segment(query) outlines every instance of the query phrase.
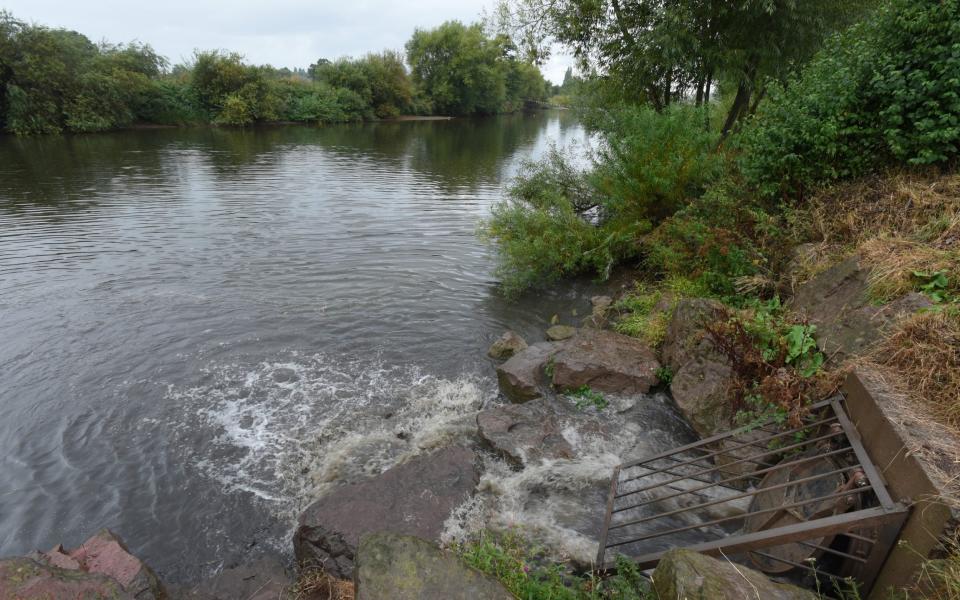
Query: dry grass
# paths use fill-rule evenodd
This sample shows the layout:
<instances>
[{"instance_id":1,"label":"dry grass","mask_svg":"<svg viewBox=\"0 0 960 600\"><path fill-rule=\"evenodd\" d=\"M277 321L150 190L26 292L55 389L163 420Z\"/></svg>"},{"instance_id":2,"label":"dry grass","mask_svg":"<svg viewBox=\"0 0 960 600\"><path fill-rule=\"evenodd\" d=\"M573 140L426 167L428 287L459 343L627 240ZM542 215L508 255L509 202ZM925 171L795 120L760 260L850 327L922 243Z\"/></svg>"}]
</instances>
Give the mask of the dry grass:
<instances>
[{"instance_id":1,"label":"dry grass","mask_svg":"<svg viewBox=\"0 0 960 600\"><path fill-rule=\"evenodd\" d=\"M935 420L952 429L960 436L960 317L947 311L917 314L898 325L887 338L871 352L869 359L884 369L896 374L908 396L918 404L924 406Z\"/></svg>"},{"instance_id":2,"label":"dry grass","mask_svg":"<svg viewBox=\"0 0 960 600\"><path fill-rule=\"evenodd\" d=\"M871 296L878 301L889 301L915 290L917 282L914 272L932 273L942 271L952 274L951 283L955 285L957 275L960 275L960 249L942 250L928 244L903 238L874 238L863 243L859 249L863 264L871 268L869 284Z\"/></svg>"},{"instance_id":3,"label":"dry grass","mask_svg":"<svg viewBox=\"0 0 960 600\"><path fill-rule=\"evenodd\" d=\"M302 572L291 592L292 600L353 600L355 595L354 584L350 581L337 579L329 575L321 569L311 568Z\"/></svg>"},{"instance_id":4,"label":"dry grass","mask_svg":"<svg viewBox=\"0 0 960 600\"><path fill-rule=\"evenodd\" d=\"M921 600L960 600L960 541L954 540L948 543L947 556L942 559L926 561L923 565L918 581L917 589L909 596Z\"/></svg>"},{"instance_id":5,"label":"dry grass","mask_svg":"<svg viewBox=\"0 0 960 600\"><path fill-rule=\"evenodd\" d=\"M898 171L874 176L830 188L811 200L810 204L792 216L793 228L798 239L817 240L815 244L795 268L796 283L804 281L855 251L861 255L866 265L872 267L871 294L879 301L888 300L912 290L915 285L913 271L960 271L960 175Z\"/></svg>"},{"instance_id":6,"label":"dry grass","mask_svg":"<svg viewBox=\"0 0 960 600\"><path fill-rule=\"evenodd\" d=\"M923 173L899 171L885 173L830 188L813 199L798 222L804 238L820 240L827 245L853 249L876 237L902 237L926 243L936 248L944 249L960 245L960 174Z\"/></svg>"}]
</instances>

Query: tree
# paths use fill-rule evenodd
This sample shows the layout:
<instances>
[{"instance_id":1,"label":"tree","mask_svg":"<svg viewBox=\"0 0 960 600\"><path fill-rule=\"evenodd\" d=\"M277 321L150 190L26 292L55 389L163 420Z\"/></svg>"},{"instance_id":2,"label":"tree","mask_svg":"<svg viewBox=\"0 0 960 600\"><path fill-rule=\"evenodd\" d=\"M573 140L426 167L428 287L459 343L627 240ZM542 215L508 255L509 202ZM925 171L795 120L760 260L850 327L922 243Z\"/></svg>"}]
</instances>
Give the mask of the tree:
<instances>
[{"instance_id":1,"label":"tree","mask_svg":"<svg viewBox=\"0 0 960 600\"><path fill-rule=\"evenodd\" d=\"M401 55L393 51L386 51L379 53L371 53L360 59L343 58L336 61L321 59L309 67L310 78L335 88L345 88L359 95L374 111L379 118L393 117L411 109L413 100L414 89Z\"/></svg>"},{"instance_id":2,"label":"tree","mask_svg":"<svg viewBox=\"0 0 960 600\"><path fill-rule=\"evenodd\" d=\"M826 36L844 26L873 2L869 0L677 0L666 2L659 0L514 0L498 9L504 23L525 43L545 47L554 40L569 45L584 68L597 65L620 90L626 100L646 102L659 111L681 97L693 97L698 105L709 101L718 81L724 79L735 91L732 106L723 127L725 133L754 108L768 80L781 81L811 57ZM546 52L527 50L541 56Z\"/></svg>"},{"instance_id":3,"label":"tree","mask_svg":"<svg viewBox=\"0 0 960 600\"><path fill-rule=\"evenodd\" d=\"M546 92L546 84L536 66L522 59L517 48L507 36L489 38L479 23L468 26L456 21L450 21L433 30L417 29L406 47L408 61L411 66L414 82L422 91L436 113L457 115L490 114L519 108L525 99L542 99Z\"/></svg>"}]
</instances>

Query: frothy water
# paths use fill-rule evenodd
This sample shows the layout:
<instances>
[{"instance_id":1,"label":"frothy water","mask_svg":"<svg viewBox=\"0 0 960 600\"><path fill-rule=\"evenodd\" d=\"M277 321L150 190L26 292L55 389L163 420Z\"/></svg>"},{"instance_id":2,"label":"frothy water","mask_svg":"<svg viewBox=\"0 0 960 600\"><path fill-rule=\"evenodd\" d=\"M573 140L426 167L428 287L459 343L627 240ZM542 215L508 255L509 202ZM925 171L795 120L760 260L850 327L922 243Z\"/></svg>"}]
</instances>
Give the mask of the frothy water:
<instances>
[{"instance_id":1,"label":"frothy water","mask_svg":"<svg viewBox=\"0 0 960 600\"><path fill-rule=\"evenodd\" d=\"M521 471L500 460L487 459L477 495L464 503L446 523L443 539L448 543L463 541L485 529L505 531L519 530L543 546L557 559L570 560L582 566L590 566L595 560L612 470L621 463L690 441L693 435L684 421L678 416L664 394L625 397L608 396L609 407L601 411L589 409L575 420L576 425L565 427L562 434L573 450L573 459L537 459L529 461ZM561 396L552 401L574 405L571 399Z\"/></svg>"},{"instance_id":2,"label":"frothy water","mask_svg":"<svg viewBox=\"0 0 960 600\"><path fill-rule=\"evenodd\" d=\"M354 482L380 473L412 457L457 442L472 443L476 414L485 404L497 399L493 381L472 374L449 380L425 373L422 367L387 365L379 359L351 360L319 354L306 355L294 352L284 361L261 363L250 368L235 363L216 367L205 373L206 384L186 389L171 388L166 398L183 408L183 418L178 425L193 434L198 427L208 430L211 441L203 450L185 458L196 465L205 476L220 482L225 492L248 492L268 504L275 516L294 521L300 510L334 486Z\"/></svg>"}]
</instances>

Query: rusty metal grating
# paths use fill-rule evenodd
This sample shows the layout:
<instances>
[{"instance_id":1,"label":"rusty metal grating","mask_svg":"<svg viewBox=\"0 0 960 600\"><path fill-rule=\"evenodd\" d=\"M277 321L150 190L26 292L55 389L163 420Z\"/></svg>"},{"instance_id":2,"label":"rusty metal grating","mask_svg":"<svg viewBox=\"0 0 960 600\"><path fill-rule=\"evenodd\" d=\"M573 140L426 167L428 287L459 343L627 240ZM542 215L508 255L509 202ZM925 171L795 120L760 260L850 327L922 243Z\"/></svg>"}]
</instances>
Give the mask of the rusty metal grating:
<instances>
[{"instance_id":1,"label":"rusty metal grating","mask_svg":"<svg viewBox=\"0 0 960 600\"><path fill-rule=\"evenodd\" d=\"M617 467L613 473L597 559L598 569L612 570L618 553L633 559L641 569L653 568L667 550L679 546L727 558L768 573L801 582L806 577L822 582L853 579L861 592L868 592L907 515L908 507L892 500L879 471L867 455L857 431L844 410L841 395L815 404L799 428L783 428L772 419L759 425L738 429Z\"/></svg>"}]
</instances>

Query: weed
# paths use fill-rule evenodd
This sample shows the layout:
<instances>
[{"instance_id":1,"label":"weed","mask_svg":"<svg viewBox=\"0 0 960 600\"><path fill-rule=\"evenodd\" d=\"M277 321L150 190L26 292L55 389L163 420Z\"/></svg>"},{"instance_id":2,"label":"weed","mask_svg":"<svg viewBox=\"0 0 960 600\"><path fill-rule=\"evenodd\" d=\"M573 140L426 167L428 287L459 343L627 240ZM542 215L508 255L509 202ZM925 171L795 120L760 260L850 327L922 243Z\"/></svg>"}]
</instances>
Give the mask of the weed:
<instances>
[{"instance_id":1,"label":"weed","mask_svg":"<svg viewBox=\"0 0 960 600\"><path fill-rule=\"evenodd\" d=\"M467 564L501 581L508 590L521 600L652 600L649 584L631 561L620 557L617 562L617 575L603 578L590 574L578 575L564 569L563 565L551 563L544 555L543 549L530 543L514 531L502 534L483 533L476 539L455 548Z\"/></svg>"},{"instance_id":2,"label":"weed","mask_svg":"<svg viewBox=\"0 0 960 600\"><path fill-rule=\"evenodd\" d=\"M555 363L552 357L547 360L544 368L544 372L551 381L554 377L555 371Z\"/></svg>"},{"instance_id":3,"label":"weed","mask_svg":"<svg viewBox=\"0 0 960 600\"><path fill-rule=\"evenodd\" d=\"M655 373L656 376L661 383L665 385L671 385L674 375L672 368L668 365L665 365L658 368Z\"/></svg>"},{"instance_id":4,"label":"weed","mask_svg":"<svg viewBox=\"0 0 960 600\"><path fill-rule=\"evenodd\" d=\"M580 411L592 406L601 411L609 405L608 400L600 393L592 389L588 386L583 386L569 394L575 401L576 406Z\"/></svg>"},{"instance_id":5,"label":"weed","mask_svg":"<svg viewBox=\"0 0 960 600\"><path fill-rule=\"evenodd\" d=\"M754 300L745 311L736 312L726 309L721 309L707 331L715 347L731 362L735 376L735 383L731 388L731 403L738 422L745 424L756 424L772 417L776 423L797 427L811 399L820 394L821 383L816 377L821 371L826 357L818 351L814 335L816 328L808 323L791 323L777 297L767 301Z\"/></svg>"},{"instance_id":6,"label":"weed","mask_svg":"<svg viewBox=\"0 0 960 600\"><path fill-rule=\"evenodd\" d=\"M918 281L917 290L928 296L932 302L939 304L947 302L955 302L959 299L954 296L949 288L949 282L946 270L941 270L934 272L913 271L912 274Z\"/></svg>"}]
</instances>

